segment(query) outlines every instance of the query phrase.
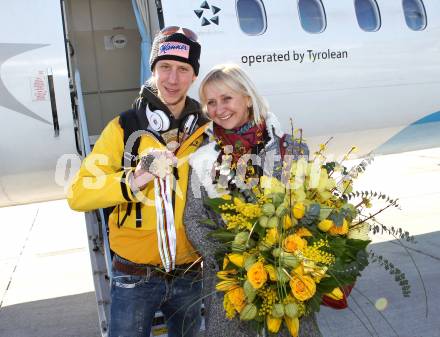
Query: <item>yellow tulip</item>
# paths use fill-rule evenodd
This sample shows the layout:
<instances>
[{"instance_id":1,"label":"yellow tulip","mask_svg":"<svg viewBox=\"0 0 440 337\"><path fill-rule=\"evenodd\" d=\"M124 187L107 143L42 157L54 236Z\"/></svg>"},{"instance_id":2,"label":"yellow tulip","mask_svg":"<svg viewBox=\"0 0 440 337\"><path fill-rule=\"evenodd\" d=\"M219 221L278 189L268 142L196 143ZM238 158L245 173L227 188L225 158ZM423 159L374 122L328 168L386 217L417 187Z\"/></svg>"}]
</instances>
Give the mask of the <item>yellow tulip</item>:
<instances>
[{"instance_id":1,"label":"yellow tulip","mask_svg":"<svg viewBox=\"0 0 440 337\"><path fill-rule=\"evenodd\" d=\"M305 212L305 205L301 202L297 202L294 206L292 211L295 218L299 220L300 219L304 216Z\"/></svg>"},{"instance_id":2,"label":"yellow tulip","mask_svg":"<svg viewBox=\"0 0 440 337\"><path fill-rule=\"evenodd\" d=\"M272 333L277 333L279 330L281 326L282 320L281 318L276 318L272 316L268 315L266 319L267 326L269 331Z\"/></svg>"},{"instance_id":3,"label":"yellow tulip","mask_svg":"<svg viewBox=\"0 0 440 337\"><path fill-rule=\"evenodd\" d=\"M216 284L216 290L219 291L226 292L234 289L238 287L239 287L238 282L237 280L223 280L225 281L220 281L220 282Z\"/></svg>"},{"instance_id":4,"label":"yellow tulip","mask_svg":"<svg viewBox=\"0 0 440 337\"><path fill-rule=\"evenodd\" d=\"M226 255L223 260L223 264L222 269L225 269L229 263L230 262L227 255Z\"/></svg>"},{"instance_id":5,"label":"yellow tulip","mask_svg":"<svg viewBox=\"0 0 440 337\"><path fill-rule=\"evenodd\" d=\"M234 269L230 270L225 270L217 272L217 277L222 280L230 280L234 278L235 277L230 275L232 274L236 274L238 272Z\"/></svg>"},{"instance_id":6,"label":"yellow tulip","mask_svg":"<svg viewBox=\"0 0 440 337\"><path fill-rule=\"evenodd\" d=\"M242 254L232 253L233 254L229 254L228 257L231 262L237 266L242 268L244 265L244 256Z\"/></svg>"},{"instance_id":7,"label":"yellow tulip","mask_svg":"<svg viewBox=\"0 0 440 337\"><path fill-rule=\"evenodd\" d=\"M283 218L282 225L283 223L283 228L286 230L292 227L292 218L291 220L290 216L286 215Z\"/></svg>"},{"instance_id":8,"label":"yellow tulip","mask_svg":"<svg viewBox=\"0 0 440 337\"><path fill-rule=\"evenodd\" d=\"M339 287L335 287L330 293L326 293L325 295L335 300L342 300L344 298L344 294L343 293Z\"/></svg>"},{"instance_id":9,"label":"yellow tulip","mask_svg":"<svg viewBox=\"0 0 440 337\"><path fill-rule=\"evenodd\" d=\"M333 221L328 219L325 219L320 222L319 221L318 227L321 231L326 232L335 225Z\"/></svg>"},{"instance_id":10,"label":"yellow tulip","mask_svg":"<svg viewBox=\"0 0 440 337\"><path fill-rule=\"evenodd\" d=\"M296 337L298 336L299 328L299 320L297 317L293 318L290 318L286 316L284 316L285 322L288 329L292 337Z\"/></svg>"}]
</instances>

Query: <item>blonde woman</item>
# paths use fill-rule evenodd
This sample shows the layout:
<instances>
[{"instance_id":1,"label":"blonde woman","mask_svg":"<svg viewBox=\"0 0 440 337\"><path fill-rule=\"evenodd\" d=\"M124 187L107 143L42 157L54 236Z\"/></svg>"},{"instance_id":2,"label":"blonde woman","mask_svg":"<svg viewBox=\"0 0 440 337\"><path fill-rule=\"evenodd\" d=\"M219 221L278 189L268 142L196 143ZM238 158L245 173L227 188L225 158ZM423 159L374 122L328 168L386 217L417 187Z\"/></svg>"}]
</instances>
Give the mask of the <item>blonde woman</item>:
<instances>
[{"instance_id":1,"label":"blonde woman","mask_svg":"<svg viewBox=\"0 0 440 337\"><path fill-rule=\"evenodd\" d=\"M202 81L199 91L202 109L212 121L203 145L189 157L192 171L189 193L195 194L194 202L187 206L184 220L188 238L204 259L204 283L206 328L204 336L217 337L234 336L256 336L256 332L246 323L237 319L230 320L226 318L223 306L223 294L215 292L216 276L219 266L214 255L222 245L209 237L209 232L224 225L218 216L203 206L203 199L217 197L234 189L246 197L246 191L237 178L240 173L233 169L243 155L255 155L254 163L260 162L252 168L251 176L258 177L264 174L280 178L282 161L281 157L288 155L295 157L308 155L308 148L304 143L292 141L290 137L285 137L276 117L268 111L268 107L247 75L237 65L220 65L211 70ZM311 337L321 336L314 315L301 319L299 335ZM232 163L223 163L224 154L232 154ZM214 220L215 225L200 224L200 221L207 218ZM280 334L286 336L290 335L285 328Z\"/></svg>"}]
</instances>

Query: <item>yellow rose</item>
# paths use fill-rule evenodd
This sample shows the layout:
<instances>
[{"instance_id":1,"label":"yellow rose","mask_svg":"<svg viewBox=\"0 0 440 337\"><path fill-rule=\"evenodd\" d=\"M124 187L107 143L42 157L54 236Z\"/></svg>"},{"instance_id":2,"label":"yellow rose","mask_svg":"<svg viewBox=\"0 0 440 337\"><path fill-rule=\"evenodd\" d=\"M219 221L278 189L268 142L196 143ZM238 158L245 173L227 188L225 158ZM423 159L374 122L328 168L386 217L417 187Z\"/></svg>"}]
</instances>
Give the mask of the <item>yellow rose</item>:
<instances>
[{"instance_id":1,"label":"yellow rose","mask_svg":"<svg viewBox=\"0 0 440 337\"><path fill-rule=\"evenodd\" d=\"M246 298L244 290L242 287L237 287L225 293L227 297L228 296L230 302L234 307L234 309L238 312L239 312L243 309L246 304Z\"/></svg>"},{"instance_id":2,"label":"yellow rose","mask_svg":"<svg viewBox=\"0 0 440 337\"><path fill-rule=\"evenodd\" d=\"M299 320L297 317L293 318L290 318L286 316L284 316L285 322L288 329L292 337L296 337L298 336L299 328Z\"/></svg>"},{"instance_id":3,"label":"yellow rose","mask_svg":"<svg viewBox=\"0 0 440 337\"><path fill-rule=\"evenodd\" d=\"M334 235L343 235L347 234L349 229L348 227L348 223L344 218L343 223L340 227L339 225L339 227L335 225L328 230L329 234Z\"/></svg>"},{"instance_id":4,"label":"yellow rose","mask_svg":"<svg viewBox=\"0 0 440 337\"><path fill-rule=\"evenodd\" d=\"M316 285L314 281L311 277L307 276L298 276L300 277L295 277L291 280L289 282L291 289L291 291L295 298L301 301L304 301L310 299L315 294L316 290Z\"/></svg>"},{"instance_id":5,"label":"yellow rose","mask_svg":"<svg viewBox=\"0 0 440 337\"><path fill-rule=\"evenodd\" d=\"M234 264L239 267L243 267L244 265L244 256L241 254L233 253L228 255L229 260Z\"/></svg>"},{"instance_id":6,"label":"yellow rose","mask_svg":"<svg viewBox=\"0 0 440 337\"><path fill-rule=\"evenodd\" d=\"M269 331L272 333L278 333L279 330L281 326L282 320L281 318L276 318L272 316L268 315L266 319L267 326Z\"/></svg>"},{"instance_id":7,"label":"yellow rose","mask_svg":"<svg viewBox=\"0 0 440 337\"><path fill-rule=\"evenodd\" d=\"M300 236L296 234L292 234L292 235L287 236L283 242L283 247L285 251L293 253L297 250L303 250L304 248L307 244L306 240L301 238Z\"/></svg>"},{"instance_id":8,"label":"yellow rose","mask_svg":"<svg viewBox=\"0 0 440 337\"><path fill-rule=\"evenodd\" d=\"M232 199L231 195L227 194L225 194L221 196L222 199L228 201Z\"/></svg>"},{"instance_id":9,"label":"yellow rose","mask_svg":"<svg viewBox=\"0 0 440 337\"><path fill-rule=\"evenodd\" d=\"M249 269L247 273L247 276L248 280L255 289L259 289L260 288L264 285L267 280L267 273L262 262L256 262L256 263L252 265Z\"/></svg>"},{"instance_id":10,"label":"yellow rose","mask_svg":"<svg viewBox=\"0 0 440 337\"><path fill-rule=\"evenodd\" d=\"M324 232L326 232L335 225L333 221L328 219L324 219L317 225L320 230Z\"/></svg>"}]
</instances>

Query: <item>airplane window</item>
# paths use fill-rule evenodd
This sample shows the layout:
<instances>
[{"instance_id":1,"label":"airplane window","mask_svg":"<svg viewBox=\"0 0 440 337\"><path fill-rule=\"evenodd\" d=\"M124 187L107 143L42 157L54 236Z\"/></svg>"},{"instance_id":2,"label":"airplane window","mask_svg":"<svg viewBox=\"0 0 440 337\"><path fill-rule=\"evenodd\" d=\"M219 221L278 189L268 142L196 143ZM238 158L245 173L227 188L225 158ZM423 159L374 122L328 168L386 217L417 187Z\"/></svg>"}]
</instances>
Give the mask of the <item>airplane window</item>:
<instances>
[{"instance_id":1,"label":"airplane window","mask_svg":"<svg viewBox=\"0 0 440 337\"><path fill-rule=\"evenodd\" d=\"M266 14L264 6L262 0L236 0L236 8L240 27L243 32L249 35L260 35L265 32L267 27Z\"/></svg>"},{"instance_id":2,"label":"airplane window","mask_svg":"<svg viewBox=\"0 0 440 337\"><path fill-rule=\"evenodd\" d=\"M422 30L426 28L427 22L426 12L422 0L403 0L402 3L406 23L409 28L417 31Z\"/></svg>"},{"instance_id":3,"label":"airplane window","mask_svg":"<svg viewBox=\"0 0 440 337\"><path fill-rule=\"evenodd\" d=\"M320 33L325 30L326 24L326 20L324 8L321 0L298 0L298 9L299 11L301 24L304 30L310 33Z\"/></svg>"},{"instance_id":4,"label":"airplane window","mask_svg":"<svg viewBox=\"0 0 440 337\"><path fill-rule=\"evenodd\" d=\"M365 31L371 32L378 31L381 25L381 21L379 9L377 4L375 0L355 0L354 4L355 6L356 15L358 23L361 29Z\"/></svg>"}]
</instances>

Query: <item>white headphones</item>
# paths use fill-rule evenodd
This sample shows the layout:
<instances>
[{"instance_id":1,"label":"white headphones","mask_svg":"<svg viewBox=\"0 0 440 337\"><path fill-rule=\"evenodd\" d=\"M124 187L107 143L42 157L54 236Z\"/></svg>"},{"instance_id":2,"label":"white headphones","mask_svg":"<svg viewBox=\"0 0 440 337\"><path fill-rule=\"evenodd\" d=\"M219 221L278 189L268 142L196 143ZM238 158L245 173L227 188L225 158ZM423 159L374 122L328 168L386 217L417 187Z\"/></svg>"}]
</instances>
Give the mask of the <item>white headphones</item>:
<instances>
[{"instance_id":1,"label":"white headphones","mask_svg":"<svg viewBox=\"0 0 440 337\"><path fill-rule=\"evenodd\" d=\"M157 132L162 131L167 131L170 127L170 120L166 113L164 111L158 110L150 110L149 106L150 105L146 104L146 113L147 119L152 130Z\"/></svg>"}]
</instances>

